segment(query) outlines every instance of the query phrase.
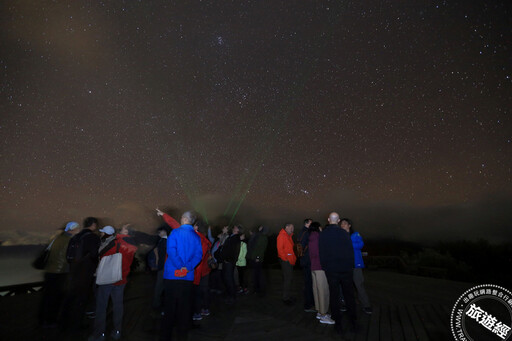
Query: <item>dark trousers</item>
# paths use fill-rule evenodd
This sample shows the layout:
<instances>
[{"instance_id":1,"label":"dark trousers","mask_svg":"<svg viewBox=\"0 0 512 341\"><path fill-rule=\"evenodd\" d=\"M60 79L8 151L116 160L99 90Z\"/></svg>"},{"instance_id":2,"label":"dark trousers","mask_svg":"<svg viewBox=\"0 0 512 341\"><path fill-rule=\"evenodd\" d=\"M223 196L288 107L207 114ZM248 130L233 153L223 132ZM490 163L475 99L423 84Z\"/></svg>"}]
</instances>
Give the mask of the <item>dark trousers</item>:
<instances>
[{"instance_id":1,"label":"dark trousers","mask_svg":"<svg viewBox=\"0 0 512 341\"><path fill-rule=\"evenodd\" d=\"M185 280L170 280L164 279L164 316L162 317L160 341L165 341L172 340L172 333L175 326L176 328L178 339L186 340L188 331L191 325L193 308L193 282Z\"/></svg>"},{"instance_id":2,"label":"dark trousers","mask_svg":"<svg viewBox=\"0 0 512 341\"><path fill-rule=\"evenodd\" d=\"M265 281L263 272L262 267L262 262L257 262L253 260L249 260L249 264L252 269L253 273L253 288L254 292L259 293L265 293Z\"/></svg>"},{"instance_id":3,"label":"dark trousers","mask_svg":"<svg viewBox=\"0 0 512 341\"><path fill-rule=\"evenodd\" d=\"M352 270L345 272L325 272L327 278L329 289L329 300L332 318L336 323L335 328L339 331L341 331L340 293L339 287L341 286L344 296L348 314L350 318L350 323L355 327L356 319L356 308L353 284L353 275Z\"/></svg>"},{"instance_id":4,"label":"dark trousers","mask_svg":"<svg viewBox=\"0 0 512 341\"><path fill-rule=\"evenodd\" d=\"M194 285L194 313L200 314L202 309L209 309L209 302L210 304L209 295L209 273L201 278L199 285Z\"/></svg>"},{"instance_id":5,"label":"dark trousers","mask_svg":"<svg viewBox=\"0 0 512 341\"><path fill-rule=\"evenodd\" d=\"M156 309L160 308L162 305L162 295L164 292L164 281L163 277L164 269L157 271L155 286L154 291L153 302L152 306Z\"/></svg>"},{"instance_id":6,"label":"dark trousers","mask_svg":"<svg viewBox=\"0 0 512 341\"><path fill-rule=\"evenodd\" d=\"M224 287L222 281L222 270L216 269L212 269L212 270L209 276L209 281L210 281L209 285L211 289L221 292L222 291Z\"/></svg>"},{"instance_id":7,"label":"dark trousers","mask_svg":"<svg viewBox=\"0 0 512 341\"><path fill-rule=\"evenodd\" d=\"M112 299L113 317L114 330L121 331L122 326L123 312L124 308L123 301L125 284L121 285L115 285L112 284L108 285L98 285L96 293L96 315L94 325L94 329L93 336L98 337L105 332L106 326L106 319L108 303L110 298Z\"/></svg>"},{"instance_id":8,"label":"dark trousers","mask_svg":"<svg viewBox=\"0 0 512 341\"><path fill-rule=\"evenodd\" d=\"M245 275L245 271L246 267L244 266L237 266L239 284L240 288L245 289L247 288L247 281Z\"/></svg>"},{"instance_id":9,"label":"dark trousers","mask_svg":"<svg viewBox=\"0 0 512 341\"><path fill-rule=\"evenodd\" d=\"M58 316L65 298L67 275L66 273L45 273L44 278L43 294L40 313L40 322L44 325L56 324Z\"/></svg>"},{"instance_id":10,"label":"dark trousers","mask_svg":"<svg viewBox=\"0 0 512 341\"><path fill-rule=\"evenodd\" d=\"M282 267L283 281L283 294L282 299L286 301L291 299L291 287L293 272L293 266L288 262L280 259L281 269Z\"/></svg>"},{"instance_id":11,"label":"dark trousers","mask_svg":"<svg viewBox=\"0 0 512 341\"><path fill-rule=\"evenodd\" d=\"M230 262L224 262L222 272L227 295L228 299L236 299L236 292L235 285L234 272L235 264Z\"/></svg>"},{"instance_id":12,"label":"dark trousers","mask_svg":"<svg viewBox=\"0 0 512 341\"><path fill-rule=\"evenodd\" d=\"M94 280L94 271L86 271L90 269L79 269L81 270L76 270L70 273L70 281L67 298L64 305L63 316L63 327L66 329L79 330L82 322L83 317L85 314L86 307L89 299L92 295Z\"/></svg>"},{"instance_id":13,"label":"dark trousers","mask_svg":"<svg viewBox=\"0 0 512 341\"><path fill-rule=\"evenodd\" d=\"M307 309L313 308L315 305L313 293L313 288L311 267L303 267L304 281L304 308Z\"/></svg>"}]
</instances>

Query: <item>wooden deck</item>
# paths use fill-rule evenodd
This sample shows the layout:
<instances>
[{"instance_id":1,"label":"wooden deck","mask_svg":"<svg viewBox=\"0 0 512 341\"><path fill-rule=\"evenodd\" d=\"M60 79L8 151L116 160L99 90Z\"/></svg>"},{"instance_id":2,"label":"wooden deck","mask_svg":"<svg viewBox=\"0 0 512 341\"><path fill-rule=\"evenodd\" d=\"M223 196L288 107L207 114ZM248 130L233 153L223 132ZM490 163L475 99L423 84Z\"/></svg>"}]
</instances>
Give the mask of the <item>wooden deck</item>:
<instances>
[{"instance_id":1,"label":"wooden deck","mask_svg":"<svg viewBox=\"0 0 512 341\"><path fill-rule=\"evenodd\" d=\"M245 341L258 340L272 341L297 340L354 340L358 341L397 340L452 340L449 324L450 311L455 301L472 284L405 275L382 271L365 271L366 286L374 311L372 315L366 315L358 308L358 329L356 333L344 333L342 337L335 333L333 326L320 324L313 313L304 313L302 302L302 271L296 270L294 274L294 282L297 304L291 307L285 306L281 301L281 278L279 270L267 270L268 295L263 298L249 294L240 297L234 306L228 306L222 303L222 297L212 296L211 315L196 323L189 334L189 340L241 340ZM85 330L78 336L68 337L55 330L41 329L37 323L37 312L40 295L38 292L7 297L0 297L0 340L86 340L90 330ZM151 300L153 288L153 278L146 274L136 274L131 277L125 292L125 307L123 340L158 340L160 318L151 312ZM111 327L111 321L107 320L107 328Z\"/></svg>"}]
</instances>

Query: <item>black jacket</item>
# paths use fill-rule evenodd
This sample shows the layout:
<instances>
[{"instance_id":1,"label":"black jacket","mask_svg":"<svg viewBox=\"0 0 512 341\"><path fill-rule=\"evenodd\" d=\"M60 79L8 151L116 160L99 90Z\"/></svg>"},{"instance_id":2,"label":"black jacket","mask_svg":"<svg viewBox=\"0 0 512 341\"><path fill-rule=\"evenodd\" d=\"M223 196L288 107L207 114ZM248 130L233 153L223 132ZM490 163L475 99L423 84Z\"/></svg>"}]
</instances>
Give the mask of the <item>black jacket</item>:
<instances>
[{"instance_id":1,"label":"black jacket","mask_svg":"<svg viewBox=\"0 0 512 341\"><path fill-rule=\"evenodd\" d=\"M70 264L71 275L75 275L79 274L84 276L93 275L96 269L98 262L98 255L100 243L100 237L88 229L84 229L70 239L70 245L72 240L76 238L79 242L79 248L78 248L75 261Z\"/></svg>"},{"instance_id":2,"label":"black jacket","mask_svg":"<svg viewBox=\"0 0 512 341\"><path fill-rule=\"evenodd\" d=\"M157 245L158 255L158 259L157 270L159 271L164 269L164 267L166 259L167 239L165 238L160 238Z\"/></svg>"},{"instance_id":3,"label":"black jacket","mask_svg":"<svg viewBox=\"0 0 512 341\"><path fill-rule=\"evenodd\" d=\"M240 243L241 243L239 234L234 234L229 237L226 240L222 248L222 259L226 262L235 263L238 259L240 251Z\"/></svg>"},{"instance_id":4,"label":"black jacket","mask_svg":"<svg viewBox=\"0 0 512 341\"><path fill-rule=\"evenodd\" d=\"M350 234L337 225L328 225L319 236L319 252L322 269L326 272L344 272L351 271L354 266L354 254Z\"/></svg>"},{"instance_id":5,"label":"black jacket","mask_svg":"<svg viewBox=\"0 0 512 341\"><path fill-rule=\"evenodd\" d=\"M311 266L311 263L309 255L309 247L308 249L310 231L308 230L310 229L305 226L303 226L299 241L302 246L303 251L303 255L300 259L300 265L305 268L306 272Z\"/></svg>"}]
</instances>

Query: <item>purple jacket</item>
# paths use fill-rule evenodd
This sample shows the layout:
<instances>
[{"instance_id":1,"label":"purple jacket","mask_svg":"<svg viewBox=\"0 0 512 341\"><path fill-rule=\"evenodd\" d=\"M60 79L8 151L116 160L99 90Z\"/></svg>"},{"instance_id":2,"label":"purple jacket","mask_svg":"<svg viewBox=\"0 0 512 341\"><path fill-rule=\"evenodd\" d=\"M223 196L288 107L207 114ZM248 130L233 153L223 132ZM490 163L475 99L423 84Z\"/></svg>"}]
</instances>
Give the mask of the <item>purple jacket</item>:
<instances>
[{"instance_id":1,"label":"purple jacket","mask_svg":"<svg viewBox=\"0 0 512 341\"><path fill-rule=\"evenodd\" d=\"M319 249L319 233L317 232L311 232L309 236L309 244L308 242L309 255L311 263L311 271L313 271L322 270L320 262Z\"/></svg>"}]
</instances>

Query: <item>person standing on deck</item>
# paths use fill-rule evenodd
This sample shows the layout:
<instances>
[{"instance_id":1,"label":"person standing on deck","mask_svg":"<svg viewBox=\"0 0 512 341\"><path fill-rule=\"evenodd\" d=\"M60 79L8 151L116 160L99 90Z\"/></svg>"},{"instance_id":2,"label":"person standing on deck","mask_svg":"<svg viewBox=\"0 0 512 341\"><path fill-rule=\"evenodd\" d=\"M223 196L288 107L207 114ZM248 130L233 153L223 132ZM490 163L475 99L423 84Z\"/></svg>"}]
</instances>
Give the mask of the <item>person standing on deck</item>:
<instances>
[{"instance_id":1,"label":"person standing on deck","mask_svg":"<svg viewBox=\"0 0 512 341\"><path fill-rule=\"evenodd\" d=\"M98 229L98 220L93 217L88 217L84 221L82 230L70 239L66 253L67 260L70 266L69 285L69 289L63 313L63 327L68 328L75 332L79 331L89 298L92 296L94 281L94 275L98 262L98 252L100 244L100 238L95 231Z\"/></svg>"},{"instance_id":2,"label":"person standing on deck","mask_svg":"<svg viewBox=\"0 0 512 341\"><path fill-rule=\"evenodd\" d=\"M235 268L240 252L240 244L241 246L240 234L242 231L242 227L239 225L235 225L233 228L232 233L226 240L223 245L221 254L223 262L222 269L222 273L227 295L226 302L227 304L231 304L235 303L236 299L236 291L234 273Z\"/></svg>"},{"instance_id":3,"label":"person standing on deck","mask_svg":"<svg viewBox=\"0 0 512 341\"><path fill-rule=\"evenodd\" d=\"M359 300L363 307L362 310L367 314L372 314L372 309L370 304L369 299L364 286L364 280L363 273L362 269L365 267L364 264L361 251L364 245L363 239L359 233L353 229L353 225L351 220L347 218L343 218L341 221L341 228L348 232L349 232L351 239L354 251L354 260L355 260L353 276L353 280L358 296Z\"/></svg>"},{"instance_id":4,"label":"person standing on deck","mask_svg":"<svg viewBox=\"0 0 512 341\"><path fill-rule=\"evenodd\" d=\"M203 253L200 236L194 230L193 225L196 219L195 214L190 211L186 211L181 218L181 226L173 231L169 236L167 240L167 259L164 266L164 282L165 292L164 315L162 319L160 340L165 341L171 340L174 327L176 326L178 339L186 339L191 324L193 309L193 291L194 269L201 261Z\"/></svg>"},{"instance_id":5,"label":"person standing on deck","mask_svg":"<svg viewBox=\"0 0 512 341\"><path fill-rule=\"evenodd\" d=\"M341 334L340 291L339 289L340 285L344 294L350 320L351 329L356 329L356 315L353 282L354 252L349 233L339 226L340 219L338 213L332 211L328 218L328 224L319 237L319 252L321 267L325 272L327 278L329 289L331 316L335 323L335 328L337 332Z\"/></svg>"},{"instance_id":6,"label":"person standing on deck","mask_svg":"<svg viewBox=\"0 0 512 341\"><path fill-rule=\"evenodd\" d=\"M165 262L168 233L168 229L162 226L157 229L157 231L159 238L157 245L155 249L150 252L155 252L157 274L156 279L153 298L153 309L159 311L162 306L162 297L164 290L164 283L163 279L164 267Z\"/></svg>"},{"instance_id":7,"label":"person standing on deck","mask_svg":"<svg viewBox=\"0 0 512 341\"><path fill-rule=\"evenodd\" d=\"M262 267L266 250L268 243L268 228L263 226L259 226L256 233L253 235L249 241L247 254L247 258L249 265L252 269L253 291L261 295L265 295L265 281Z\"/></svg>"},{"instance_id":8,"label":"person standing on deck","mask_svg":"<svg viewBox=\"0 0 512 341\"><path fill-rule=\"evenodd\" d=\"M203 316L210 316L209 305L209 275L211 270L208 264L208 260L210 256L211 243L206 236L207 230L206 225L199 218L194 225L194 229L201 239L202 253L202 259L198 266L196 266L194 274L194 309L193 320L196 321L202 320Z\"/></svg>"},{"instance_id":9,"label":"person standing on deck","mask_svg":"<svg viewBox=\"0 0 512 341\"><path fill-rule=\"evenodd\" d=\"M316 318L319 319L320 323L327 324L335 324L328 313L329 303L329 287L325 273L321 267L319 253L319 239L322 228L320 222L313 222L309 228L310 233L309 240L309 255L311 263L313 293L314 295L315 308L318 312Z\"/></svg>"},{"instance_id":10,"label":"person standing on deck","mask_svg":"<svg viewBox=\"0 0 512 341\"><path fill-rule=\"evenodd\" d=\"M310 233L309 229L313 219L308 218L304 220L304 225L302 229L299 242L301 247L302 253L298 256L300 256L299 263L302 268L304 277L304 312L318 312L314 309L315 303L313 293L313 285L312 278L311 263L309 255L309 250L308 246Z\"/></svg>"},{"instance_id":11,"label":"person standing on deck","mask_svg":"<svg viewBox=\"0 0 512 341\"><path fill-rule=\"evenodd\" d=\"M292 238L294 230L294 225L288 222L280 232L277 238L277 250L282 270L283 278L283 294L282 298L284 304L289 305L293 305L295 302L291 295L291 287L293 272L293 267L296 262L296 256L293 249L294 247L294 243Z\"/></svg>"},{"instance_id":12,"label":"person standing on deck","mask_svg":"<svg viewBox=\"0 0 512 341\"><path fill-rule=\"evenodd\" d=\"M76 222L68 222L65 228L51 243L49 247L50 249L47 262L45 267L43 291L43 295L40 313L40 322L44 328L49 328L56 327L58 318L66 292L66 285L68 277L69 269L66 259L66 253L69 241L79 230L79 224Z\"/></svg>"},{"instance_id":13,"label":"person standing on deck","mask_svg":"<svg viewBox=\"0 0 512 341\"><path fill-rule=\"evenodd\" d=\"M112 299L113 320L114 328L111 333L112 340L120 340L121 336L124 306L124 291L127 281L127 277L130 272L132 264L137 248L134 238L134 230L127 224L122 227L119 233L115 236L115 229L111 226L107 226L100 230L102 232L112 237L106 238L111 241L104 244L99 252L100 259L118 253L122 253L122 279L112 284L98 285L96 295L96 314L93 334L89 337L88 341L100 341L105 340L106 318L109 299Z\"/></svg>"}]
</instances>

